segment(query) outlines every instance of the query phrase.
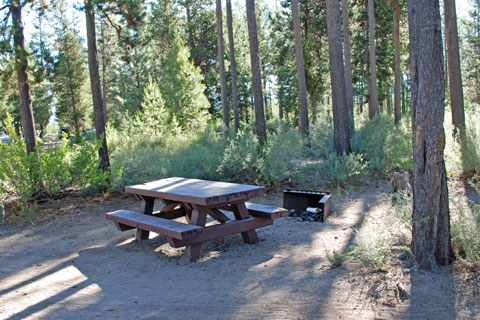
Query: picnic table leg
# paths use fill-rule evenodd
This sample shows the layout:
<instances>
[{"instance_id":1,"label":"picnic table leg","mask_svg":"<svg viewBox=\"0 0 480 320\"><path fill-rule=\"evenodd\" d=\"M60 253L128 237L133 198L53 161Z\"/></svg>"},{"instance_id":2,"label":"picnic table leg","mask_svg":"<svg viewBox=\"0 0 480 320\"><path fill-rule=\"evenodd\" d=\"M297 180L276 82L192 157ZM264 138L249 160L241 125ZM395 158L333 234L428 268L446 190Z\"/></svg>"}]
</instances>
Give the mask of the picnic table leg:
<instances>
[{"instance_id":1,"label":"picnic table leg","mask_svg":"<svg viewBox=\"0 0 480 320\"><path fill-rule=\"evenodd\" d=\"M250 216L246 207L245 203L239 203L237 204L232 204L232 209L236 220L242 220L250 217ZM244 232L241 233L244 242L251 244L254 244L259 242L258 236L255 230L253 230L255 229Z\"/></svg>"},{"instance_id":2,"label":"picnic table leg","mask_svg":"<svg viewBox=\"0 0 480 320\"><path fill-rule=\"evenodd\" d=\"M198 208L197 206L193 206L193 211L192 209L191 215L190 224L192 224L203 227L205 226L207 217L207 210L202 208ZM202 243L199 243L188 246L187 247L187 256L191 259L189 260L193 261L197 260L200 256L200 252Z\"/></svg>"},{"instance_id":3,"label":"picnic table leg","mask_svg":"<svg viewBox=\"0 0 480 320\"><path fill-rule=\"evenodd\" d=\"M141 202L142 200L141 207L141 212L148 215L152 215L154 207L154 202L155 198L151 197L143 196L141 196ZM138 229L137 227L136 238L137 241L148 240L149 236L149 231Z\"/></svg>"},{"instance_id":4,"label":"picnic table leg","mask_svg":"<svg viewBox=\"0 0 480 320\"><path fill-rule=\"evenodd\" d=\"M185 213L185 218L187 222L188 223L190 224L191 223L192 209L191 205L190 205L187 203L181 203L181 206Z\"/></svg>"}]
</instances>

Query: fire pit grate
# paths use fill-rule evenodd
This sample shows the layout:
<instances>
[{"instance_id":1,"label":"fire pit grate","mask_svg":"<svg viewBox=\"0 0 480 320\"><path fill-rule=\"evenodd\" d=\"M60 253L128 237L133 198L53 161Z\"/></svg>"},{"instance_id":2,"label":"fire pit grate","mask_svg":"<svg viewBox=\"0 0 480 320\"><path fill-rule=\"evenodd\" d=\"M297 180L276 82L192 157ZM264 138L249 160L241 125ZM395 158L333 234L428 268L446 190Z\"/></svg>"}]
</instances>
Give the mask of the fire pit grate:
<instances>
[{"instance_id":1,"label":"fire pit grate","mask_svg":"<svg viewBox=\"0 0 480 320\"><path fill-rule=\"evenodd\" d=\"M283 201L283 207L289 210L289 215L298 218L299 221L319 221L324 222L330 212L331 204L331 193L322 191L301 190L291 189L286 189L282 192L284 196Z\"/></svg>"}]
</instances>

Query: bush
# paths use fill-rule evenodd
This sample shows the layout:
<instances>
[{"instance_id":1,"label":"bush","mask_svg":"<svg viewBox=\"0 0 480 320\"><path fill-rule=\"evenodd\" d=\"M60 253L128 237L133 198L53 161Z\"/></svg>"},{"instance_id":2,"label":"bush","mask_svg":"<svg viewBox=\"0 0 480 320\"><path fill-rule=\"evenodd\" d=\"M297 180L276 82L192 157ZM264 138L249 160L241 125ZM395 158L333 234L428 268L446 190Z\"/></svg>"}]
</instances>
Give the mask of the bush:
<instances>
[{"instance_id":1,"label":"bush","mask_svg":"<svg viewBox=\"0 0 480 320\"><path fill-rule=\"evenodd\" d=\"M31 216L29 209L32 205L30 200L41 197L47 197L68 187L79 188L85 190L96 190L108 188L111 177L110 172L102 172L99 168L99 161L97 152L102 142L89 143L85 142L78 145L72 145L65 139L59 146L49 149L44 149L38 145L35 153L27 154L24 140L20 139L11 125L11 117L7 121L7 128L11 134L13 141L7 144L0 144L0 184L0 200L15 200L20 209L18 214L25 216Z\"/></svg>"},{"instance_id":2,"label":"bush","mask_svg":"<svg viewBox=\"0 0 480 320\"><path fill-rule=\"evenodd\" d=\"M309 147L307 151L313 156L318 157L324 158L328 155L334 152L333 129L333 123L326 118L319 118L316 123L316 124L311 126L308 142Z\"/></svg>"},{"instance_id":3,"label":"bush","mask_svg":"<svg viewBox=\"0 0 480 320\"><path fill-rule=\"evenodd\" d=\"M298 182L301 178L300 173L302 168L299 166L298 161L302 156L303 147L301 137L299 133L290 129L285 129L277 134L271 135L268 138L268 142L263 167L259 179L261 183L275 190L280 190L283 186L289 182Z\"/></svg>"},{"instance_id":4,"label":"bush","mask_svg":"<svg viewBox=\"0 0 480 320\"><path fill-rule=\"evenodd\" d=\"M232 139L222 155L220 163L217 170L222 177L228 181L233 181L241 183L257 183L264 168L264 152L259 143L257 136L251 131L239 131L234 139Z\"/></svg>"},{"instance_id":5,"label":"bush","mask_svg":"<svg viewBox=\"0 0 480 320\"><path fill-rule=\"evenodd\" d=\"M208 127L200 133L178 133L173 136L152 133L147 136L141 128L142 124L138 123L135 128L129 127L123 127L123 129L115 129L110 126L107 130L112 165L123 170L114 181L114 188L120 190L126 185L135 184L170 176L185 176L189 177L216 180L220 178L217 170L225 145L223 138L218 138L212 128Z\"/></svg>"},{"instance_id":6,"label":"bush","mask_svg":"<svg viewBox=\"0 0 480 320\"><path fill-rule=\"evenodd\" d=\"M387 115L377 115L374 119L370 120L364 119L360 119L360 125L353 139L352 148L354 152L364 155L368 162L368 167L375 172L383 176L390 170L397 168L401 168L405 170L412 170L413 157L412 150L412 143L410 121L408 118L403 120L398 126L395 126L391 117Z\"/></svg>"},{"instance_id":7,"label":"bush","mask_svg":"<svg viewBox=\"0 0 480 320\"><path fill-rule=\"evenodd\" d=\"M326 155L326 158L320 163L308 168L322 177L329 180L335 184L344 185L348 182L354 182L368 175L368 164L362 155L353 153L346 155L338 155L334 152Z\"/></svg>"}]
</instances>

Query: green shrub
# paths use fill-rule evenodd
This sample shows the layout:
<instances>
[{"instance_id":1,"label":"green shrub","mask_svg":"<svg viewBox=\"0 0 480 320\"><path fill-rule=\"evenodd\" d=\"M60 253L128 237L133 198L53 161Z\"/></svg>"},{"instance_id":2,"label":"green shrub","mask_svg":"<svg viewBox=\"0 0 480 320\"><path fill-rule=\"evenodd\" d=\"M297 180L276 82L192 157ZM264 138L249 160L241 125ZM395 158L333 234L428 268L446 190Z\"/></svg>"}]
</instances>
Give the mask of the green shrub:
<instances>
[{"instance_id":1,"label":"green shrub","mask_svg":"<svg viewBox=\"0 0 480 320\"><path fill-rule=\"evenodd\" d=\"M262 150L257 137L252 131L239 131L234 139L232 139L225 149L220 161L217 171L226 181L233 181L241 183L256 183L261 175L265 165L264 160L264 150Z\"/></svg>"},{"instance_id":2,"label":"green shrub","mask_svg":"<svg viewBox=\"0 0 480 320\"><path fill-rule=\"evenodd\" d=\"M48 197L57 192L70 187L86 190L103 190L109 187L111 176L109 171L102 172L99 168L98 150L101 144L100 140L93 143L84 142L78 145L71 145L65 138L60 145L50 149L45 149L38 145L35 153L27 154L25 142L17 136L11 124L11 117L7 121L7 127L13 139L12 143L0 144L0 184L0 200L15 200L20 209L17 215L28 217L32 216L30 207L35 204L30 201L39 197Z\"/></svg>"},{"instance_id":3,"label":"green shrub","mask_svg":"<svg viewBox=\"0 0 480 320\"><path fill-rule=\"evenodd\" d=\"M71 185L72 179L70 163L71 156L70 152L71 148L70 142L65 138L61 143L54 148L42 150L38 150L41 154L38 158L40 169L38 172L41 176L39 180L42 182L42 191L47 194L52 194L61 190Z\"/></svg>"},{"instance_id":4,"label":"green shrub","mask_svg":"<svg viewBox=\"0 0 480 320\"><path fill-rule=\"evenodd\" d=\"M319 163L305 169L309 171L315 172L323 178L329 180L335 184L345 185L349 182L354 182L368 175L368 164L362 155L353 153L346 155L338 155L334 152L326 155L325 159Z\"/></svg>"},{"instance_id":5,"label":"green shrub","mask_svg":"<svg viewBox=\"0 0 480 320\"><path fill-rule=\"evenodd\" d=\"M306 149L309 155L317 157L325 158L328 154L334 153L333 128L333 124L326 118L319 118L315 124L310 127L310 133L308 141L310 148Z\"/></svg>"},{"instance_id":6,"label":"green shrub","mask_svg":"<svg viewBox=\"0 0 480 320\"><path fill-rule=\"evenodd\" d=\"M12 125L12 119L8 116L6 123L7 128L12 138L12 143L0 144L0 200L5 200L9 198L17 199L23 203L25 203L29 200L39 191L40 187L38 183L38 172L39 165L36 153L27 154L25 142L17 136Z\"/></svg>"},{"instance_id":7,"label":"green shrub","mask_svg":"<svg viewBox=\"0 0 480 320\"><path fill-rule=\"evenodd\" d=\"M114 187L120 191L125 185L135 184L170 176L182 176L216 180L220 179L217 170L225 145L223 138L218 138L213 128L209 127L199 133L178 133L173 136L152 133L147 135L141 130L142 124L138 123L133 127L124 127L120 129L108 128L107 133L112 164L117 168L121 168L122 172L114 181Z\"/></svg>"},{"instance_id":8,"label":"green shrub","mask_svg":"<svg viewBox=\"0 0 480 320\"><path fill-rule=\"evenodd\" d=\"M300 174L301 168L298 162L302 156L303 146L300 134L296 131L284 129L284 131L280 131L276 134L270 135L268 138L268 143L262 170L259 177L260 183L276 190L280 190L288 181L297 182L301 179Z\"/></svg>"},{"instance_id":9,"label":"green shrub","mask_svg":"<svg viewBox=\"0 0 480 320\"><path fill-rule=\"evenodd\" d=\"M413 155L412 154L412 143L410 123L409 119L404 119L399 125L395 126L391 117L387 115L377 115L373 120L359 119L359 129L357 130L353 139L352 148L354 152L363 154L368 161L368 167L378 174L383 176L388 171L395 168L402 168L406 170L412 170Z\"/></svg>"}]
</instances>

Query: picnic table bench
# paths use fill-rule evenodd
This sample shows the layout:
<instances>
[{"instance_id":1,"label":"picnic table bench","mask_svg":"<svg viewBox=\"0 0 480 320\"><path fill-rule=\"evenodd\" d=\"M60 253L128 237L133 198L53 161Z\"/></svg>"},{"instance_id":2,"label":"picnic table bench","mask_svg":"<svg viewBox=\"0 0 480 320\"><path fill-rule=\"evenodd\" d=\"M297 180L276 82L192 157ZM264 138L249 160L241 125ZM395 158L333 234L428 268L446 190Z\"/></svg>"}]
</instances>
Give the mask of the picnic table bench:
<instances>
[{"instance_id":1,"label":"picnic table bench","mask_svg":"<svg viewBox=\"0 0 480 320\"><path fill-rule=\"evenodd\" d=\"M125 187L125 191L136 196L141 202L141 208L140 212L125 210L114 211L106 214L107 219L114 221L120 231L136 228L136 239L140 241L149 239L149 232L153 232L167 236L168 243L175 248L187 246L186 254L193 260L199 259L201 246L204 241L222 237L232 234L241 233L244 242L252 244L260 242L255 229L273 224L274 220L288 215L288 210L281 208L247 202L247 200L265 194L265 187L185 178L173 177L137 185ZM153 212L155 200L163 201L163 206L159 212ZM218 224L206 226L207 216L211 216ZM223 211L229 211L233 213L235 220L231 220ZM184 216L186 223L174 220Z\"/></svg>"}]
</instances>

